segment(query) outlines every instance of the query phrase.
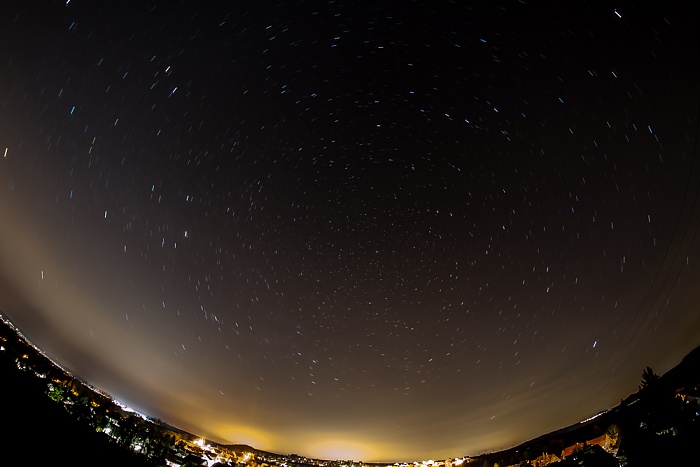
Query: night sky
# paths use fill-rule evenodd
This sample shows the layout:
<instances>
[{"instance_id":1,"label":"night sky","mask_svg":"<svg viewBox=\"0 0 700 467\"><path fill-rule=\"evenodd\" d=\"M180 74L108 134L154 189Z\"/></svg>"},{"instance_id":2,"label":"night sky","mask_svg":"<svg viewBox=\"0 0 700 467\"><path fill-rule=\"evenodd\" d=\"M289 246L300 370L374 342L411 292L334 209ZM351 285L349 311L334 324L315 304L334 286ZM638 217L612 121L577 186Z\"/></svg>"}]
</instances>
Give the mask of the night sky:
<instances>
[{"instance_id":1,"label":"night sky","mask_svg":"<svg viewBox=\"0 0 700 467\"><path fill-rule=\"evenodd\" d=\"M636 390L646 365L663 374L700 343L699 189L698 130L700 64L695 2L584 2L304 1L252 2L138 1L94 2L1 2L0 24L0 307L29 339L78 376L139 411L215 441L321 458L387 461L442 459L504 448L597 414Z\"/></svg>"}]
</instances>

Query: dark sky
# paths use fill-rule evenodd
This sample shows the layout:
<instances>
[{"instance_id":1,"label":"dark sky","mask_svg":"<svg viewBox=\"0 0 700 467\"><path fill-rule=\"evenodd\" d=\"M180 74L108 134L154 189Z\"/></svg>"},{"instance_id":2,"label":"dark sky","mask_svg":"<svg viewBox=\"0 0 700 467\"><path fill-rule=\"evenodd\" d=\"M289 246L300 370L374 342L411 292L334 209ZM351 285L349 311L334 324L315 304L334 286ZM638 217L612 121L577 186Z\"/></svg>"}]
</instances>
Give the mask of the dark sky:
<instances>
[{"instance_id":1,"label":"dark sky","mask_svg":"<svg viewBox=\"0 0 700 467\"><path fill-rule=\"evenodd\" d=\"M1 2L0 13L0 307L33 342L79 376L136 409L211 440L315 457L389 461L442 459L504 448L594 415L635 391L646 365L662 374L700 343L700 268L697 264L700 172L697 150L700 69L697 12L678 2L581 2L305 1L251 2L138 1L72 2Z\"/></svg>"}]
</instances>

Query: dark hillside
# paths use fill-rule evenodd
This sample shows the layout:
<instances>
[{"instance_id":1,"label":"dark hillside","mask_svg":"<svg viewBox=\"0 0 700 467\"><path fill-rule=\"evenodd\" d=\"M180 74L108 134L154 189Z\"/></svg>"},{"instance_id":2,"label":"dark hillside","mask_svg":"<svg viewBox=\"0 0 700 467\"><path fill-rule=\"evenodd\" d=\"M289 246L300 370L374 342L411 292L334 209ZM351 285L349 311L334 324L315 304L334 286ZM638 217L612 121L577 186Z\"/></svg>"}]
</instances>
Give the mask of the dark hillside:
<instances>
[{"instance_id":1,"label":"dark hillside","mask_svg":"<svg viewBox=\"0 0 700 467\"><path fill-rule=\"evenodd\" d=\"M149 467L153 465L138 455L111 442L107 436L78 421L58 403L51 400L46 394L46 380L38 378L29 371L19 370L16 361L16 356L12 350L18 348L14 346L0 353L0 423L2 435L0 439L0 465L48 465L54 463L77 465ZM14 331L0 321L2 328L1 336L15 335ZM27 346L25 350L33 352L33 347Z\"/></svg>"}]
</instances>

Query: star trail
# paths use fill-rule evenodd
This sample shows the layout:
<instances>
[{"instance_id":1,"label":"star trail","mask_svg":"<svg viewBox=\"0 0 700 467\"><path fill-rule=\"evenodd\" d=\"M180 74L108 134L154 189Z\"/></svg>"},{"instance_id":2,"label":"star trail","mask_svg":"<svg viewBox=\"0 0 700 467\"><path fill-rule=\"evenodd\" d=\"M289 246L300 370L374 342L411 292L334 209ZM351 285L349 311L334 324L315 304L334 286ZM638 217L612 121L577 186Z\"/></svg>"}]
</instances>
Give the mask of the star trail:
<instances>
[{"instance_id":1,"label":"star trail","mask_svg":"<svg viewBox=\"0 0 700 467\"><path fill-rule=\"evenodd\" d=\"M700 69L696 7L577 1L540 5L527 1L471 2L229 1L210 5L186 1L4 2L0 9L0 213L0 307L34 343L78 376L142 412L212 440L313 457L382 461L441 459L506 448L598 413L635 391L646 365L662 373L700 343L700 272L696 264L700 177L697 156Z\"/></svg>"}]
</instances>

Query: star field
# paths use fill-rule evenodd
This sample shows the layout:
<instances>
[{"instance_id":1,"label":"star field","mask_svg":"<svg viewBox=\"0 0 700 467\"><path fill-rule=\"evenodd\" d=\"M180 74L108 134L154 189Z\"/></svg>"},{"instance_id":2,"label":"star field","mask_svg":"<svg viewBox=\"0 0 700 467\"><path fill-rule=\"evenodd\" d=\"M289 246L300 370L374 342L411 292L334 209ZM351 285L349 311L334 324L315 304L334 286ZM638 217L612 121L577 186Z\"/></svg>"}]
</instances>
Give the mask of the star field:
<instances>
[{"instance_id":1,"label":"star field","mask_svg":"<svg viewBox=\"0 0 700 467\"><path fill-rule=\"evenodd\" d=\"M258 3L235 1L205 7L194 2L127 1L101 5L73 0L47 4L19 3L0 6L0 146L1 150L0 306L30 339L76 374L137 409L209 439L322 458L403 461L461 456L507 447L593 415L633 392L646 365L661 373L700 343L695 235L697 231L699 69L696 15L677 6L575 1L546 7L522 2L389 2L367 5L341 1Z\"/></svg>"}]
</instances>

